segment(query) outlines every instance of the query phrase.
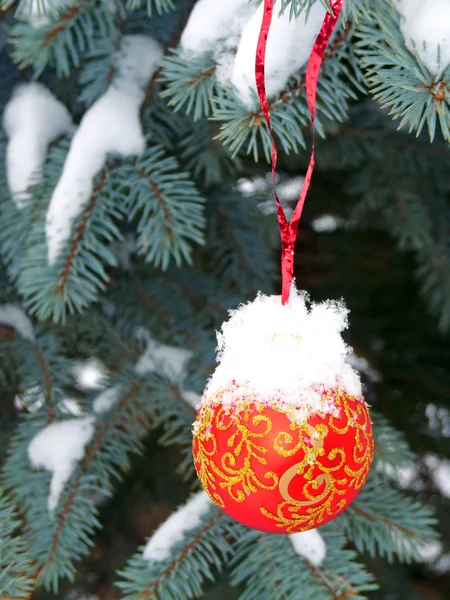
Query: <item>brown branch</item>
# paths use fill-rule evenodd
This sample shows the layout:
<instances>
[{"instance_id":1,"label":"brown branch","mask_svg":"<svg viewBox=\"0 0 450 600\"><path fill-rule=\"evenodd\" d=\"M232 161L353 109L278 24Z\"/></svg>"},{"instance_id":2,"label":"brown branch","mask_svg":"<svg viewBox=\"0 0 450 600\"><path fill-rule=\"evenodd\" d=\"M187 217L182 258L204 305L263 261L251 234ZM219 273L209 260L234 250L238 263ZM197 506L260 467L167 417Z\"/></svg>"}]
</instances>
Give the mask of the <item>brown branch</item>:
<instances>
[{"instance_id":1,"label":"brown branch","mask_svg":"<svg viewBox=\"0 0 450 600\"><path fill-rule=\"evenodd\" d=\"M82 240L87 224L100 194L104 187L106 181L108 170L105 168L102 173L100 180L94 188L92 195L84 211L81 222L76 231L76 235L73 240L67 257L64 264L56 289L57 293L61 294L64 292L72 266L72 265L77 253L79 245Z\"/></svg>"},{"instance_id":2,"label":"brown branch","mask_svg":"<svg viewBox=\"0 0 450 600\"><path fill-rule=\"evenodd\" d=\"M53 40L67 25L78 13L82 9L82 5L78 5L70 8L65 14L60 17L58 24L47 33L41 45L43 48L50 44Z\"/></svg>"},{"instance_id":3,"label":"brown branch","mask_svg":"<svg viewBox=\"0 0 450 600\"><path fill-rule=\"evenodd\" d=\"M160 586L162 582L166 580L180 563L185 559L187 555L198 543L205 534L214 527L216 523L220 521L224 517L224 513L220 512L213 516L197 534L193 540L183 548L183 550L178 557L174 559L166 569L147 587L142 591L138 597L138 600L154 600L155 596L154 595Z\"/></svg>"},{"instance_id":4,"label":"brown branch","mask_svg":"<svg viewBox=\"0 0 450 600\"><path fill-rule=\"evenodd\" d=\"M349 582L342 577L335 575L332 580L326 575L325 571L315 566L306 559L304 562L311 573L330 594L333 600L345 600L350 596L357 596L358 592ZM339 583L347 588L342 591L335 590L335 583Z\"/></svg>"},{"instance_id":5,"label":"brown branch","mask_svg":"<svg viewBox=\"0 0 450 600\"><path fill-rule=\"evenodd\" d=\"M167 231L168 237L172 240L174 235L173 233L172 218L165 199L163 193L158 186L148 175L143 168L138 168L136 160L134 160L133 164L136 168L139 175L142 179L148 183L155 195L159 204L160 204L163 210L165 225Z\"/></svg>"},{"instance_id":6,"label":"brown branch","mask_svg":"<svg viewBox=\"0 0 450 600\"><path fill-rule=\"evenodd\" d=\"M114 411L113 411L94 441L90 446L81 464L81 472L77 477L65 502L61 512L58 518L58 523L52 538L51 546L47 562L51 561L55 555L59 544L60 536L74 502L82 480L82 473L88 469L92 460L100 449L108 430L114 425L116 421L123 421L123 411L145 383L145 379L140 379L132 385L129 391L122 398ZM43 564L37 574L36 579L43 567Z\"/></svg>"},{"instance_id":7,"label":"brown branch","mask_svg":"<svg viewBox=\"0 0 450 600\"><path fill-rule=\"evenodd\" d=\"M143 301L154 309L157 315L165 319L170 319L171 315L166 309L161 307L154 298L154 297L150 295L147 291L140 287L136 290Z\"/></svg>"},{"instance_id":8,"label":"brown branch","mask_svg":"<svg viewBox=\"0 0 450 600\"><path fill-rule=\"evenodd\" d=\"M411 537L416 537L417 533L385 517L381 518L373 515L369 512L354 505L350 508L357 513L372 521L380 521L384 524L390 527L394 528Z\"/></svg>"}]
</instances>

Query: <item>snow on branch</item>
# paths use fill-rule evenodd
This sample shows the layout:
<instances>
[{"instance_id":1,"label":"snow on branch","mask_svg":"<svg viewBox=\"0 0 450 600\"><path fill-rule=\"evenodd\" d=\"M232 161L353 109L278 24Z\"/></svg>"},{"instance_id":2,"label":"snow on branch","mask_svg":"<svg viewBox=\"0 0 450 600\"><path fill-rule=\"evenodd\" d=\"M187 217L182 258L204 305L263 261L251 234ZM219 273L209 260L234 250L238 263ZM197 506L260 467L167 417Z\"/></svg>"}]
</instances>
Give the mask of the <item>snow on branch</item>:
<instances>
[{"instance_id":1,"label":"snow on branch","mask_svg":"<svg viewBox=\"0 0 450 600\"><path fill-rule=\"evenodd\" d=\"M49 144L62 135L72 130L72 121L69 113L63 104L57 100L46 87L38 83L30 83L17 86L5 108L3 119L3 126L8 138L6 157L6 168L8 185L14 200L18 208L23 208L31 196L27 191L29 185L39 180L39 172L45 161Z\"/></svg>"},{"instance_id":2,"label":"snow on branch","mask_svg":"<svg viewBox=\"0 0 450 600\"><path fill-rule=\"evenodd\" d=\"M311 530L289 535L289 538L297 554L308 561L316 567L320 566L326 555L326 545L324 540L320 534L315 528Z\"/></svg>"},{"instance_id":3,"label":"snow on branch","mask_svg":"<svg viewBox=\"0 0 450 600\"><path fill-rule=\"evenodd\" d=\"M149 540L143 551L144 558L151 562L157 562L162 561L170 556L173 548L176 544L182 541L186 533L193 530L201 524L202 518L213 504L205 492L201 491L191 497L186 504L181 507L174 513L160 526Z\"/></svg>"},{"instance_id":4,"label":"snow on branch","mask_svg":"<svg viewBox=\"0 0 450 600\"><path fill-rule=\"evenodd\" d=\"M60 496L75 467L83 458L86 445L90 442L95 430L94 421L92 417L70 419L53 423L41 430L31 441L28 448L28 457L34 468L42 468L52 472L48 502L48 510L53 513L58 504Z\"/></svg>"},{"instance_id":5,"label":"snow on branch","mask_svg":"<svg viewBox=\"0 0 450 600\"><path fill-rule=\"evenodd\" d=\"M35 339L32 323L20 306L12 304L7 304L0 306L0 323L16 329L17 332L25 339L33 343L34 343Z\"/></svg>"},{"instance_id":6,"label":"snow on branch","mask_svg":"<svg viewBox=\"0 0 450 600\"><path fill-rule=\"evenodd\" d=\"M147 347L136 364L135 370L137 374L141 376L158 370L161 373L173 381L180 381L184 375L187 361L192 357L192 352L188 350L158 343L152 338L147 330L140 328L137 332L137 336L143 339L147 342Z\"/></svg>"},{"instance_id":7,"label":"snow on branch","mask_svg":"<svg viewBox=\"0 0 450 600\"><path fill-rule=\"evenodd\" d=\"M246 0L227 0L227 2L217 2L217 0L199 0L194 7L181 37L181 46L194 54L200 54L211 51L221 53L224 45L231 45L233 41L237 44L240 33L250 15L255 12L254 6ZM217 44L218 40L222 43Z\"/></svg>"},{"instance_id":8,"label":"snow on branch","mask_svg":"<svg viewBox=\"0 0 450 600\"><path fill-rule=\"evenodd\" d=\"M144 99L149 81L159 66L162 59L162 48L154 39L137 34L123 37L115 62L116 75L107 91L86 112L72 141L61 176L52 196L47 214L46 227L49 265L53 265L70 236L73 223L88 203L93 191L93 180L104 164L108 153L114 153L124 157L141 154L145 149L145 141L139 117L139 109Z\"/></svg>"},{"instance_id":9,"label":"snow on branch","mask_svg":"<svg viewBox=\"0 0 450 600\"><path fill-rule=\"evenodd\" d=\"M401 30L404 36L407 48L414 53L435 77L439 76L447 67L450 63L450 3L446 0L395 0L395 5L402 18L400 25Z\"/></svg>"},{"instance_id":10,"label":"snow on branch","mask_svg":"<svg viewBox=\"0 0 450 600\"><path fill-rule=\"evenodd\" d=\"M254 60L264 7L262 3L258 8L246 0L231 0L225 3L220 3L215 0L200 0L194 7L181 38L181 45L184 50L194 55L211 52L217 64L216 77L220 83L231 84L235 87L239 97L249 109L255 108L257 103ZM306 64L311 48L320 29L326 10L322 3L317 2L310 8L307 19L305 10L295 19L290 20L290 11L274 15L268 38L266 54L266 84L268 97L273 97L284 89L290 77Z\"/></svg>"},{"instance_id":11,"label":"snow on branch","mask_svg":"<svg viewBox=\"0 0 450 600\"><path fill-rule=\"evenodd\" d=\"M273 97L284 89L290 77L306 64L310 51L319 31L325 15L325 9L321 3L315 3L311 9L306 22L304 12L295 20L290 21L289 12L285 12L281 15L274 14L267 41L265 74L267 97ZM243 103L249 108L254 108L257 102L254 60L264 7L262 3L256 12L244 27L232 68L230 79ZM219 81L222 78L218 72Z\"/></svg>"},{"instance_id":12,"label":"snow on branch","mask_svg":"<svg viewBox=\"0 0 450 600\"><path fill-rule=\"evenodd\" d=\"M200 403L201 397L199 394L191 390L184 389L183 384L186 373L186 364L192 357L193 353L189 350L159 343L152 338L147 330L140 328L137 332L137 336L147 341L147 347L137 362L135 368L136 373L141 376L157 371L174 383L180 385L180 393L184 401L193 408L197 408Z\"/></svg>"}]
</instances>

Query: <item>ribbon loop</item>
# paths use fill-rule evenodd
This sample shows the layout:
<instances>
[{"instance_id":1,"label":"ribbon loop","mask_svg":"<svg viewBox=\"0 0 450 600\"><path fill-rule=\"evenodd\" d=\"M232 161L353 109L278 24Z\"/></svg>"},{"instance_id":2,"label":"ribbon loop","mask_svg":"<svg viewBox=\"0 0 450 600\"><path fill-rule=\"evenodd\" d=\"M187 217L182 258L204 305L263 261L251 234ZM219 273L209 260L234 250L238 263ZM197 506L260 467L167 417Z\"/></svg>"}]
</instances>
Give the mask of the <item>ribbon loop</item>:
<instances>
[{"instance_id":1,"label":"ribbon loop","mask_svg":"<svg viewBox=\"0 0 450 600\"><path fill-rule=\"evenodd\" d=\"M280 230L281 242L282 304L288 303L293 278L295 245L301 216L313 173L315 160L315 126L317 89L319 73L327 45L337 23L343 4L344 0L330 0L331 12L327 12L318 35L314 44L308 61L305 79L306 87L306 96L311 119L313 140L309 164L300 195L293 213L290 224L287 220L276 190L276 169L278 158L278 153L271 124L265 84L265 61L267 41L273 14L273 0L264 0L263 16L257 46L255 64L255 79L261 108L270 133L272 145L272 175L277 212L277 216Z\"/></svg>"}]
</instances>

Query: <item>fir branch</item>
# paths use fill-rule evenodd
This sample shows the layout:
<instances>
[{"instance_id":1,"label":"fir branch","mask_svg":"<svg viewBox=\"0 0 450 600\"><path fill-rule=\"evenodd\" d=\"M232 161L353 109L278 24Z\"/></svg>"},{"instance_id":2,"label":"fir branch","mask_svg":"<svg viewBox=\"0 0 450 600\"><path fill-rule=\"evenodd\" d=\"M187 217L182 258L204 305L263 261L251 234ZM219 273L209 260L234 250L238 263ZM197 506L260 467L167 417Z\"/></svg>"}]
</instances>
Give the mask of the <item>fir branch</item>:
<instances>
[{"instance_id":1,"label":"fir branch","mask_svg":"<svg viewBox=\"0 0 450 600\"><path fill-rule=\"evenodd\" d=\"M64 260L64 264L59 276L56 292L59 294L64 294L68 281L71 270L73 267L74 260L79 250L79 246L82 240L89 220L99 197L105 186L109 169L104 168L100 175L97 183L94 187L93 192L89 201L83 211L81 215L80 223L76 229L76 234L72 240L67 254Z\"/></svg>"},{"instance_id":2,"label":"fir branch","mask_svg":"<svg viewBox=\"0 0 450 600\"><path fill-rule=\"evenodd\" d=\"M5 599L9 597L16 600L25 600L30 597L34 587L33 576L33 567L31 559L28 553L27 546L22 537L17 535L17 529L20 523L15 509L12 503L0 489L0 592L1 598Z\"/></svg>"},{"instance_id":3,"label":"fir branch","mask_svg":"<svg viewBox=\"0 0 450 600\"><path fill-rule=\"evenodd\" d=\"M19 21L12 27L10 35L10 42L14 48L12 56L18 67L22 69L31 66L34 70L36 76L40 75L49 63L54 63L58 76L69 76L72 67L80 67L80 54L86 50L92 48L95 37L99 34L103 37L116 38L115 24L112 14L104 4L98 5L95 0L91 0L87 2L68 6L66 12L58 16L53 15L48 17L50 23L37 27L26 21Z\"/></svg>"},{"instance_id":4,"label":"fir branch","mask_svg":"<svg viewBox=\"0 0 450 600\"><path fill-rule=\"evenodd\" d=\"M134 11L140 9L144 5L146 8L147 14L150 18L155 10L158 16L174 10L175 10L175 5L173 0L127 0L126 7L128 11Z\"/></svg>"},{"instance_id":5,"label":"fir branch","mask_svg":"<svg viewBox=\"0 0 450 600\"><path fill-rule=\"evenodd\" d=\"M211 568L220 569L224 566L231 555L231 547L227 539L234 536L235 523L221 511L211 503L211 508L207 515L203 515L201 524L190 531L184 533L184 539L174 545L173 551L168 558L159 562L152 562L143 558L143 548L131 558L126 569L120 573L122 580L117 584L126 593L125 600L184 600L188 598L199 597L202 592L202 584L204 580L214 580Z\"/></svg>"},{"instance_id":6,"label":"fir branch","mask_svg":"<svg viewBox=\"0 0 450 600\"><path fill-rule=\"evenodd\" d=\"M324 58L318 90L317 111L319 117L316 121L317 132L323 136L324 132L321 122L321 116L330 120L343 121L346 115L349 98L355 98L355 90L362 90L362 77L351 45L353 26L350 22L345 30L338 32L337 37ZM248 154L252 154L256 162L262 149L266 161L270 163L271 149L271 140L260 107L250 112L231 90L227 90L223 97L214 100L215 108L211 119L221 122L220 131L216 137L230 149L233 157L243 150ZM305 71L289 79L288 86L269 102L272 126L275 136L282 150L287 153L296 152L305 145L303 130L310 122L309 112L303 93L305 86Z\"/></svg>"},{"instance_id":7,"label":"fir branch","mask_svg":"<svg viewBox=\"0 0 450 600\"><path fill-rule=\"evenodd\" d=\"M371 6L365 19L361 22L357 34L360 39L357 45L357 49L367 73L370 90L382 106L390 107L390 113L394 119L399 119L399 128L408 127L409 132L416 131L418 135L426 124L431 141L434 138L438 122L445 140L450 140L450 67L446 69L440 78L436 79L413 53L407 49L400 27L400 16L390 0L379 0L376 8Z\"/></svg>"},{"instance_id":8,"label":"fir branch","mask_svg":"<svg viewBox=\"0 0 450 600\"><path fill-rule=\"evenodd\" d=\"M372 469L368 480L358 497L346 511L340 517L347 534L360 552L366 551L372 556L379 556L386 557L390 562L397 558L405 562L409 562L414 559L419 559L421 548L427 543L436 539L437 535L433 528L436 522L429 509L410 499L400 492L389 486L386 481L375 474Z\"/></svg>"},{"instance_id":9,"label":"fir branch","mask_svg":"<svg viewBox=\"0 0 450 600\"><path fill-rule=\"evenodd\" d=\"M122 391L116 404L97 421L94 435L81 462L75 469L63 492L54 517L48 513L47 504L49 475L42 472L30 472L27 454L28 445L35 434L45 426L45 410L43 409L23 422L12 446L12 452L5 465L5 481L14 494L26 517L26 537L37 568L35 576L38 582L57 591L61 577L73 579L75 572L75 562L87 554L92 544L93 532L100 527L97 517L98 510L94 501L93 492L110 495L113 481L129 465L129 454L141 451L140 440L147 432L152 422L153 403L161 393L157 386L152 390L145 378L136 379L135 375L125 371L124 375L119 373L111 383L120 387ZM18 479L23 472L28 472L26 483ZM61 419L61 408L56 406L57 417ZM42 552L42 543L47 550Z\"/></svg>"},{"instance_id":10,"label":"fir branch","mask_svg":"<svg viewBox=\"0 0 450 600\"><path fill-rule=\"evenodd\" d=\"M258 532L248 530L239 537L233 563L234 567L233 584L246 583L246 589L240 597L243 600L260 600L300 598L310 600L319 597L338 599L363 599L361 592L375 588L372 577L366 573L362 566L354 562L355 552L343 549L346 541L336 524L329 523L319 529L325 541L327 550L325 559L321 565L313 565L310 561L300 558L294 550L288 536L262 534Z\"/></svg>"},{"instance_id":11,"label":"fir branch","mask_svg":"<svg viewBox=\"0 0 450 600\"><path fill-rule=\"evenodd\" d=\"M123 166L123 180L118 182L119 188L125 202L129 220L137 222L138 244L138 251L145 255L147 261L166 270L172 258L179 267L184 260L190 264L192 249L189 242L204 243L203 232L205 221L203 214L203 199L186 173L180 173L178 164L175 158L167 157L162 147L149 147L143 155L128 165Z\"/></svg>"},{"instance_id":12,"label":"fir branch","mask_svg":"<svg viewBox=\"0 0 450 600\"><path fill-rule=\"evenodd\" d=\"M160 97L168 99L168 104L177 112L183 109L186 114L191 115L195 121L210 116L213 110L213 98L220 94L220 86L217 85L215 77L216 64L212 53L206 53L199 56L188 53L182 48L176 48L170 50L162 65L159 80L165 85Z\"/></svg>"}]
</instances>

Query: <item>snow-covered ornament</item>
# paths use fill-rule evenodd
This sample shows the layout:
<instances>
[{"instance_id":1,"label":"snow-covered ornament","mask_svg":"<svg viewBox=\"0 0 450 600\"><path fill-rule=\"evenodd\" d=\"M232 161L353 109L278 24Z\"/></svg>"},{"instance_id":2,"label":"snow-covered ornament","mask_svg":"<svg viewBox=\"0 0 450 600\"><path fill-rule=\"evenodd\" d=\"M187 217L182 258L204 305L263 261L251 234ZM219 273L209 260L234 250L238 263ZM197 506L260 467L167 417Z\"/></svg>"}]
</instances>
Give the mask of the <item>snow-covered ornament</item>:
<instances>
[{"instance_id":1,"label":"snow-covered ornament","mask_svg":"<svg viewBox=\"0 0 450 600\"><path fill-rule=\"evenodd\" d=\"M199 479L212 500L233 518L251 527L273 533L295 533L316 527L337 516L355 497L365 482L373 457L372 427L368 409L362 397L360 379L345 360L348 349L340 333L347 325L347 311L342 303L329 302L308 306L307 297L293 287L288 303L282 305L280 296L258 296L256 300L235 310L218 335L218 365L205 390L194 427L193 453Z\"/></svg>"},{"instance_id":2,"label":"snow-covered ornament","mask_svg":"<svg viewBox=\"0 0 450 600\"><path fill-rule=\"evenodd\" d=\"M267 532L292 534L313 529L336 517L352 502L365 482L373 457L372 426L367 406L362 397L360 380L346 359L349 350L340 334L347 325L347 310L342 302L330 301L309 306L307 294L298 291L293 283L294 249L299 222L314 167L314 140L310 162L298 203L289 223L275 193L282 245L282 296L258 296L254 301L233 311L218 336L218 366L208 383L201 400L193 433L193 455L198 476L209 497L229 515L246 525ZM306 93L314 131L315 107L318 76L324 53L339 16L344 0L330 0L332 13L327 13L309 59L306 75ZM265 84L265 52L273 10L273 0L265 0L255 65L255 76L262 111L272 137L272 175L275 183L277 154L270 123Z\"/></svg>"}]
</instances>

